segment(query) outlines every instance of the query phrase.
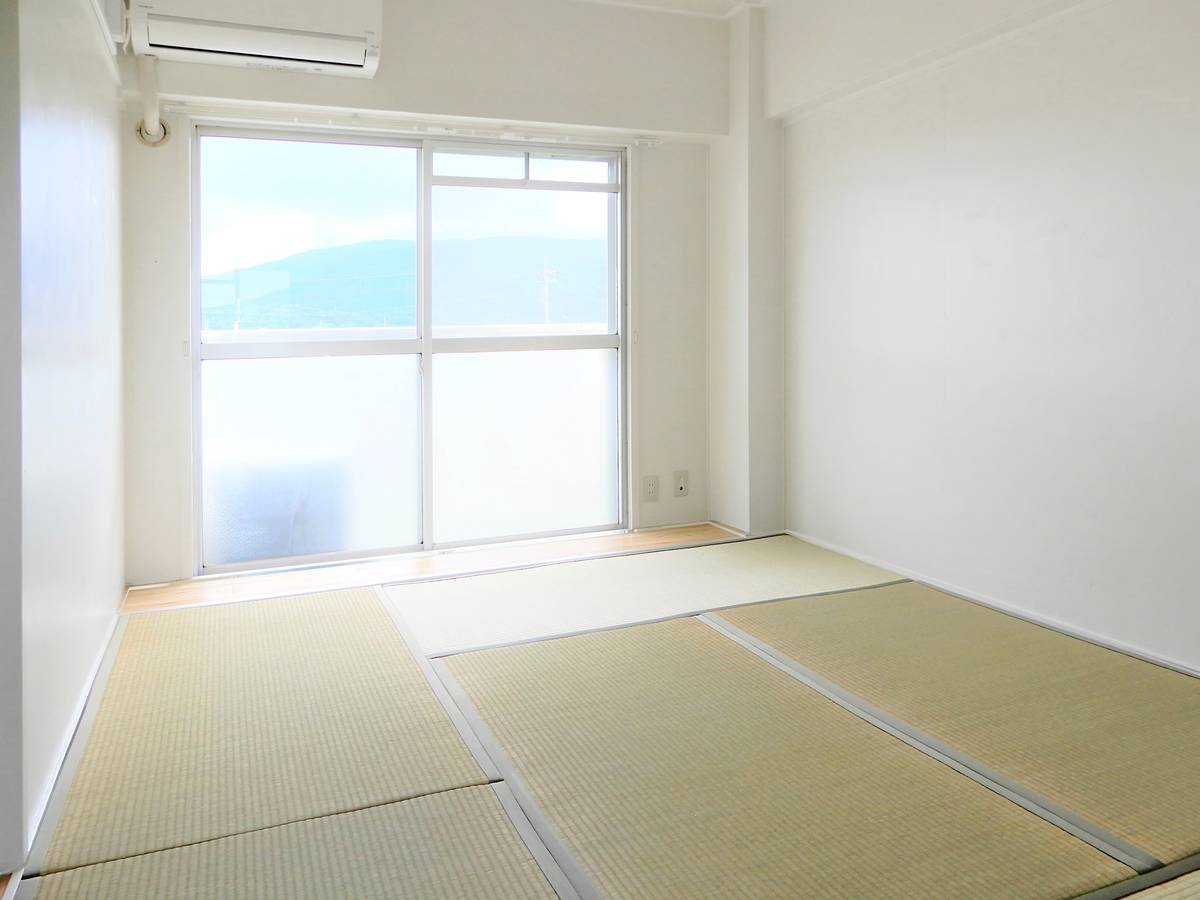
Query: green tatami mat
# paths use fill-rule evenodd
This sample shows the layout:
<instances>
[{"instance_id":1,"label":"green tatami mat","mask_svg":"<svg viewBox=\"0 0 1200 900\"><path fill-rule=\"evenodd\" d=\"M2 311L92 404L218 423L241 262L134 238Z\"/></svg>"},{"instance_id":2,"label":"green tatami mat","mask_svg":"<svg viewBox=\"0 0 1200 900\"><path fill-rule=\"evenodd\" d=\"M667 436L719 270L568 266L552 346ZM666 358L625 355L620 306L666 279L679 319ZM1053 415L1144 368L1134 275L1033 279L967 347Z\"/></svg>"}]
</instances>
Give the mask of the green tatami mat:
<instances>
[{"instance_id":1,"label":"green tatami mat","mask_svg":"<svg viewBox=\"0 0 1200 900\"><path fill-rule=\"evenodd\" d=\"M292 900L296 898L380 898L460 898L534 900L556 896L489 786L455 790L358 811L309 820L44 876L23 887L21 896L45 900L160 900L211 900L215 898L256 898L260 900Z\"/></svg>"},{"instance_id":2,"label":"green tatami mat","mask_svg":"<svg viewBox=\"0 0 1200 900\"><path fill-rule=\"evenodd\" d=\"M130 616L40 874L143 853L487 781L372 589L359 589L273 600Z\"/></svg>"},{"instance_id":3,"label":"green tatami mat","mask_svg":"<svg viewBox=\"0 0 1200 900\"><path fill-rule=\"evenodd\" d=\"M443 660L547 818L602 893L612 897L667 898L1067 898L1131 876L1132 870L846 711L694 618L471 653Z\"/></svg>"},{"instance_id":4,"label":"green tatami mat","mask_svg":"<svg viewBox=\"0 0 1200 900\"><path fill-rule=\"evenodd\" d=\"M1200 681L912 583L861 591L722 611L720 617L826 679L1166 862L1200 851Z\"/></svg>"}]
</instances>

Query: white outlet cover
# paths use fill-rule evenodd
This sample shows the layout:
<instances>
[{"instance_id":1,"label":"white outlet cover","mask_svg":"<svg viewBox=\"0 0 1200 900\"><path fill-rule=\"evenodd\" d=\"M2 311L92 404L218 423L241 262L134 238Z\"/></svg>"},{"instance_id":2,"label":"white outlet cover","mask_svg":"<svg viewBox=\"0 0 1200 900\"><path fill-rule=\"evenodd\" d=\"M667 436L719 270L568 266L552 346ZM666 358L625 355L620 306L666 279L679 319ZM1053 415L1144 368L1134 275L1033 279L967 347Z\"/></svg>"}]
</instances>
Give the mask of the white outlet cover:
<instances>
[{"instance_id":1,"label":"white outlet cover","mask_svg":"<svg viewBox=\"0 0 1200 900\"><path fill-rule=\"evenodd\" d=\"M647 502L656 502L659 498L659 477L656 475L648 475L643 478L643 499Z\"/></svg>"}]
</instances>

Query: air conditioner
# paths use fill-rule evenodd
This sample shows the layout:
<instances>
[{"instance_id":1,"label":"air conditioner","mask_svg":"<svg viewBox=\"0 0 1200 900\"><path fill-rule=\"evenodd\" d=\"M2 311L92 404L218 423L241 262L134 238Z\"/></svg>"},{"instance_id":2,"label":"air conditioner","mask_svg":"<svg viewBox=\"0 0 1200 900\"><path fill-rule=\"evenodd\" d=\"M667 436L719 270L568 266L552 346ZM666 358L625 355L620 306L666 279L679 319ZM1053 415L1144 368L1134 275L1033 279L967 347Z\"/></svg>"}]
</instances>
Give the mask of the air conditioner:
<instances>
[{"instance_id":1,"label":"air conditioner","mask_svg":"<svg viewBox=\"0 0 1200 900\"><path fill-rule=\"evenodd\" d=\"M131 0L129 15L134 53L170 60L345 75L373 78L378 64L381 26L381 0Z\"/></svg>"}]
</instances>

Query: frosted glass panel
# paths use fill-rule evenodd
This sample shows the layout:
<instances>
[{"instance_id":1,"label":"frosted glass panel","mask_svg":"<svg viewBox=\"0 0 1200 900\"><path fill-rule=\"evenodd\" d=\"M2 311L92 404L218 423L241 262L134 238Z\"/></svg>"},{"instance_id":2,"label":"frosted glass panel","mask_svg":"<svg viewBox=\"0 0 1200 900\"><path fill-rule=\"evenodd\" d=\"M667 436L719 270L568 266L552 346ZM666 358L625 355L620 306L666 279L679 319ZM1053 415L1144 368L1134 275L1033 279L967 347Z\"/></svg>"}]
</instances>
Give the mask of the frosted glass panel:
<instances>
[{"instance_id":1,"label":"frosted glass panel","mask_svg":"<svg viewBox=\"0 0 1200 900\"><path fill-rule=\"evenodd\" d=\"M618 359L616 350L573 350L563 351L439 354L434 363L434 529L437 542L452 542L612 525L618 522Z\"/></svg>"},{"instance_id":2,"label":"frosted glass panel","mask_svg":"<svg viewBox=\"0 0 1200 900\"><path fill-rule=\"evenodd\" d=\"M204 562L211 565L340 552L361 552L420 544L420 390L418 361L416 356L342 357L207 361L202 364Z\"/></svg>"},{"instance_id":3,"label":"frosted glass panel","mask_svg":"<svg viewBox=\"0 0 1200 900\"><path fill-rule=\"evenodd\" d=\"M417 150L413 148L212 136L201 137L201 226L200 257L203 330L205 341L277 339L284 331L310 338L335 329L337 337L356 337L349 330L399 329L404 337L416 332L416 216Z\"/></svg>"},{"instance_id":4,"label":"frosted glass panel","mask_svg":"<svg viewBox=\"0 0 1200 900\"><path fill-rule=\"evenodd\" d=\"M615 211L615 195L605 193L438 186L433 191L433 252L432 295L434 335L447 337L519 334L592 334L609 332L611 289L609 218Z\"/></svg>"}]
</instances>

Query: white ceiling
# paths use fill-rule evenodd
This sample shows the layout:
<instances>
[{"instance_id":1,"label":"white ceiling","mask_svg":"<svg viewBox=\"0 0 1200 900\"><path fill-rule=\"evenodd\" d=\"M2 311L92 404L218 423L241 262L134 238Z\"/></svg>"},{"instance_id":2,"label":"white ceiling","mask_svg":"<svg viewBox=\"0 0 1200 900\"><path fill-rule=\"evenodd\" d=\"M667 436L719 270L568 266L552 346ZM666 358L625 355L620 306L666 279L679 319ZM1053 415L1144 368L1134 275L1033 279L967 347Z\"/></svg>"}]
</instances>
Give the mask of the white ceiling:
<instances>
[{"instance_id":1,"label":"white ceiling","mask_svg":"<svg viewBox=\"0 0 1200 900\"><path fill-rule=\"evenodd\" d=\"M769 0L581 0L581 2L591 2L612 5L643 8L685 15L691 15L715 18L726 18L744 6L764 6Z\"/></svg>"}]
</instances>

